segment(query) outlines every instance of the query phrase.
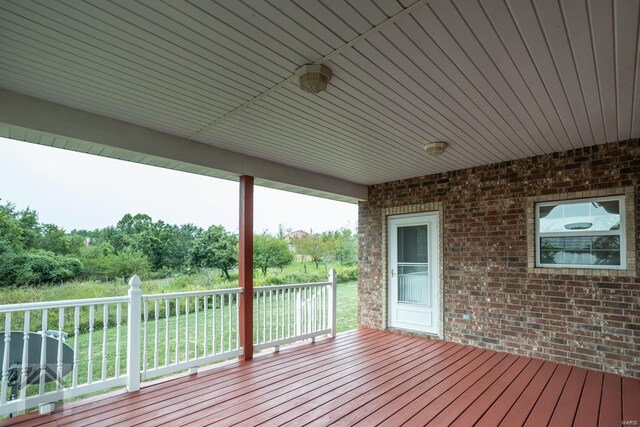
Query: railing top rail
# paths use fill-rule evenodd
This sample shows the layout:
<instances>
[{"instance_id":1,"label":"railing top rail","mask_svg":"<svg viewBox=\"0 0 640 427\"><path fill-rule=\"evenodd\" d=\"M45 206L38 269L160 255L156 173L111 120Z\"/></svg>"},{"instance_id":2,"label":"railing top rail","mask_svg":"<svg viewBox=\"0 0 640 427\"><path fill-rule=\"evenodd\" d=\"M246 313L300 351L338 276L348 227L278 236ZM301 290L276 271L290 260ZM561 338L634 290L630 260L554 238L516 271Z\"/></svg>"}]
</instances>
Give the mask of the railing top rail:
<instances>
[{"instance_id":1,"label":"railing top rail","mask_svg":"<svg viewBox=\"0 0 640 427\"><path fill-rule=\"evenodd\" d=\"M330 285L332 282L313 282L309 283L293 284L278 285L264 286L254 287L254 293L264 291L276 290L289 289L293 289L309 287L316 287Z\"/></svg>"},{"instance_id":2,"label":"railing top rail","mask_svg":"<svg viewBox=\"0 0 640 427\"><path fill-rule=\"evenodd\" d=\"M119 303L124 303L129 301L129 296L120 296L118 297L92 298L84 299L52 301L48 301L28 303L24 303L0 305L0 313L37 310L44 309L66 308L70 307L95 305Z\"/></svg>"},{"instance_id":3,"label":"railing top rail","mask_svg":"<svg viewBox=\"0 0 640 427\"><path fill-rule=\"evenodd\" d=\"M155 294L143 294L142 297L143 300L159 300L171 298L182 297L204 296L215 295L238 294L242 293L242 288L229 288L225 289L205 290L198 291L178 292Z\"/></svg>"}]
</instances>

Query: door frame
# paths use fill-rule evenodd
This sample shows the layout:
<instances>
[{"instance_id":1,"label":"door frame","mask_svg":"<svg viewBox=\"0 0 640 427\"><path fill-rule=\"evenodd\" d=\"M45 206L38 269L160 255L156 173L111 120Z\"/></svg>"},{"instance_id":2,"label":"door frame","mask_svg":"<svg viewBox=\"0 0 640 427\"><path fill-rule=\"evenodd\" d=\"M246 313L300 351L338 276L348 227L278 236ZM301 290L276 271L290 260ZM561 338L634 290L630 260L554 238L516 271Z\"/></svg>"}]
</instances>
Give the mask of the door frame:
<instances>
[{"instance_id":1,"label":"door frame","mask_svg":"<svg viewBox=\"0 0 640 427\"><path fill-rule=\"evenodd\" d=\"M441 203L430 203L428 204L389 208L383 209L383 219L384 223L383 232L383 275L382 279L384 300L383 305L384 314L383 319L385 329L402 331L420 335L435 336L444 340L445 320L444 307L443 264L443 228L442 207ZM434 245L437 250L437 256L434 265L437 269L436 276L438 296L434 306L437 308L437 320L439 324L437 328L437 333L433 333L400 328L391 326L391 296L390 289L391 285L390 280L390 256L391 242L390 223L392 219L400 218L423 217L430 217L435 217L436 230L434 234L437 241Z\"/></svg>"}]
</instances>

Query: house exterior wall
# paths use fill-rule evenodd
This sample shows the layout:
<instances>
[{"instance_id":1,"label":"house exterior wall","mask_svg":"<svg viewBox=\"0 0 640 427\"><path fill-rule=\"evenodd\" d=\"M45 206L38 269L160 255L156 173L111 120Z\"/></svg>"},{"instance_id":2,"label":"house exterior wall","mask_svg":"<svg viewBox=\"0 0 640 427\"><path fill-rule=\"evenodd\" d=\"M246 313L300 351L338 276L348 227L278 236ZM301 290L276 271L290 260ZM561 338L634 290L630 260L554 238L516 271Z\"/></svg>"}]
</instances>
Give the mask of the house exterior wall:
<instances>
[{"instance_id":1,"label":"house exterior wall","mask_svg":"<svg viewBox=\"0 0 640 427\"><path fill-rule=\"evenodd\" d=\"M359 204L360 263L359 280L359 322L360 326L387 329L386 215L437 209L441 214L443 314L445 340L545 359L640 378L640 275L638 270L640 247L640 141L631 140L469 169L375 185L369 188L369 200ZM631 258L628 271L607 270L539 269L532 264L532 205L536 201L560 198L568 195L582 197L609 194L626 194L632 205L627 207L628 239ZM465 313L472 314L472 320L462 320Z\"/></svg>"}]
</instances>

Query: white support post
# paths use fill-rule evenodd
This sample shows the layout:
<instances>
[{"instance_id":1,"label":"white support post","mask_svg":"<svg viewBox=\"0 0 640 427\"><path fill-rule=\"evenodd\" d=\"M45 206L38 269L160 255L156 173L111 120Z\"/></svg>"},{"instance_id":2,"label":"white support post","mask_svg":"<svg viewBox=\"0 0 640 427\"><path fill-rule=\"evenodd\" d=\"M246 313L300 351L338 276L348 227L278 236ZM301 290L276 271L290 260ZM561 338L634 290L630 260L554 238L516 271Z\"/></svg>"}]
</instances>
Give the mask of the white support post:
<instances>
[{"instance_id":1,"label":"white support post","mask_svg":"<svg viewBox=\"0 0 640 427\"><path fill-rule=\"evenodd\" d=\"M330 336L335 339L336 333L336 315L337 297L336 278L336 274L335 269L332 268L329 273L328 282L329 282L328 289L328 318L330 322Z\"/></svg>"},{"instance_id":2,"label":"white support post","mask_svg":"<svg viewBox=\"0 0 640 427\"><path fill-rule=\"evenodd\" d=\"M140 389L140 341L141 319L142 296L141 279L135 274L129 281L129 293L128 322L127 326L128 330L127 351L127 390L130 392L136 391Z\"/></svg>"}]
</instances>

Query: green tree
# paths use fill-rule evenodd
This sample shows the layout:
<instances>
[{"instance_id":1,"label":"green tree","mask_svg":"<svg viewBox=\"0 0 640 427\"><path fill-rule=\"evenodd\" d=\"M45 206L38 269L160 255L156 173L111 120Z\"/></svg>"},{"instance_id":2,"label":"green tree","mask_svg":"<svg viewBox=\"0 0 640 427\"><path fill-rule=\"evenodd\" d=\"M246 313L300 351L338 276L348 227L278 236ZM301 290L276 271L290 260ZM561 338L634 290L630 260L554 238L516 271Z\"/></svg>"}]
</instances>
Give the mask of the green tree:
<instances>
[{"instance_id":1,"label":"green tree","mask_svg":"<svg viewBox=\"0 0 640 427\"><path fill-rule=\"evenodd\" d=\"M324 263L327 256L331 251L328 238L319 234L307 234L292 239L292 244L294 247L297 254L303 257L303 262L305 262L305 258L308 257L315 263L316 269L319 268L319 263ZM306 270L306 262L305 264L305 272Z\"/></svg>"},{"instance_id":2,"label":"green tree","mask_svg":"<svg viewBox=\"0 0 640 427\"><path fill-rule=\"evenodd\" d=\"M230 279L229 270L237 266L238 260L238 252L237 247L238 243L238 239L237 235L227 231L221 226L211 226L194 239L189 255L191 265L207 269L216 268L220 269L228 280Z\"/></svg>"},{"instance_id":3,"label":"green tree","mask_svg":"<svg viewBox=\"0 0 640 427\"><path fill-rule=\"evenodd\" d=\"M80 258L85 268L85 276L97 279L106 280L113 278L111 275L112 274L111 265L111 256L115 255L115 251L112 245L108 242L102 242L98 243L92 244L85 248L82 248Z\"/></svg>"},{"instance_id":4,"label":"green tree","mask_svg":"<svg viewBox=\"0 0 640 427\"><path fill-rule=\"evenodd\" d=\"M18 213L17 220L21 230L21 235L22 245L24 249L36 249L41 235L37 212L28 208Z\"/></svg>"},{"instance_id":5,"label":"green tree","mask_svg":"<svg viewBox=\"0 0 640 427\"><path fill-rule=\"evenodd\" d=\"M269 268L282 268L292 263L294 259L293 254L285 241L267 234L254 235L254 266L260 269L265 277Z\"/></svg>"},{"instance_id":6,"label":"green tree","mask_svg":"<svg viewBox=\"0 0 640 427\"><path fill-rule=\"evenodd\" d=\"M108 278L121 278L126 282L129 278L135 274L142 276L150 270L150 263L146 256L140 251L128 248L119 253L106 256L105 265Z\"/></svg>"},{"instance_id":7,"label":"green tree","mask_svg":"<svg viewBox=\"0 0 640 427\"><path fill-rule=\"evenodd\" d=\"M25 249L22 240L22 229L17 219L18 213L17 213L13 204L9 203L0 206L0 237L12 250Z\"/></svg>"},{"instance_id":8,"label":"green tree","mask_svg":"<svg viewBox=\"0 0 640 427\"><path fill-rule=\"evenodd\" d=\"M79 236L71 235L67 235L63 229L53 224L44 224L40 227L41 231L41 235L38 242L38 248L44 250L64 255L72 254L78 256L84 240Z\"/></svg>"},{"instance_id":9,"label":"green tree","mask_svg":"<svg viewBox=\"0 0 640 427\"><path fill-rule=\"evenodd\" d=\"M16 266L14 258L15 256L14 250L8 242L2 238L0 238L0 287L15 285L16 271Z\"/></svg>"},{"instance_id":10,"label":"green tree","mask_svg":"<svg viewBox=\"0 0 640 427\"><path fill-rule=\"evenodd\" d=\"M173 268L178 269L182 269L189 265L190 257L190 250L194 243L195 239L203 233L203 229L192 224L184 224L180 226L172 226L170 244L167 253L167 255L170 261L168 265Z\"/></svg>"},{"instance_id":11,"label":"green tree","mask_svg":"<svg viewBox=\"0 0 640 427\"><path fill-rule=\"evenodd\" d=\"M329 246L330 252L330 256L341 264L349 263L357 261L357 246L358 244L356 235L348 228L344 228L339 230L327 233L329 237L326 237L332 241Z\"/></svg>"}]
</instances>

